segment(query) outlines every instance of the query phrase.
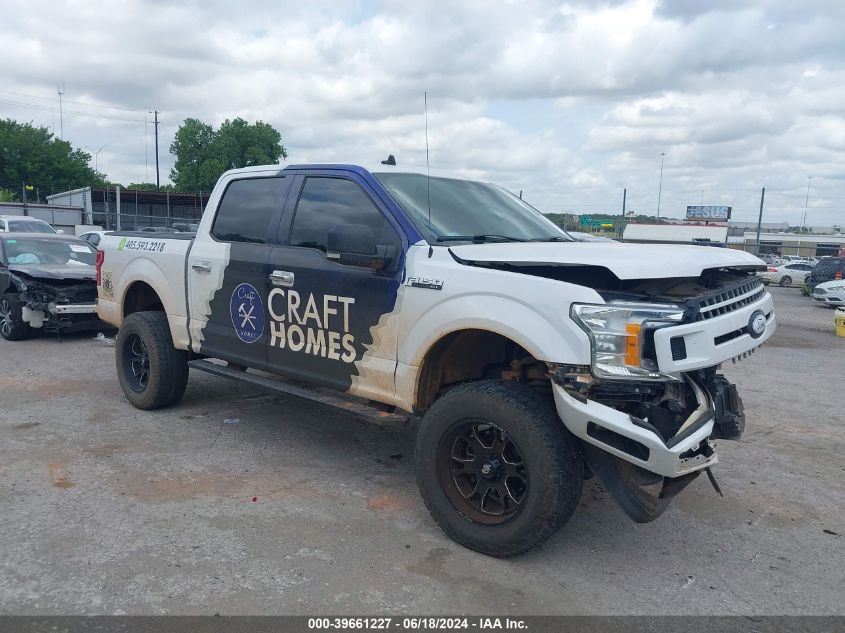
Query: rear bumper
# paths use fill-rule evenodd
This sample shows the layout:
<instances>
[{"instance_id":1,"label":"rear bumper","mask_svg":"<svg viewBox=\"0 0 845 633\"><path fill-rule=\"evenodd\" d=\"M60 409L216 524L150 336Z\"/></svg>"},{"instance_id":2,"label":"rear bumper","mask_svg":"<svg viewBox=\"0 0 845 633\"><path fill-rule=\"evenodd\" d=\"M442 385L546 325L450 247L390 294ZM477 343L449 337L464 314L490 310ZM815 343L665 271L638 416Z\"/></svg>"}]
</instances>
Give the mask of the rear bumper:
<instances>
[{"instance_id":1,"label":"rear bumper","mask_svg":"<svg viewBox=\"0 0 845 633\"><path fill-rule=\"evenodd\" d=\"M690 381L699 405L684 424L678 435L666 442L653 431L638 425L636 419L629 415L595 401L575 398L561 386L553 382L552 386L558 415L569 430L580 439L620 458L665 477L675 478L713 465L719 461L708 440L714 429L714 405L708 393ZM631 454L611 444L613 437L606 430L634 441L645 448L637 451L638 455Z\"/></svg>"}]
</instances>

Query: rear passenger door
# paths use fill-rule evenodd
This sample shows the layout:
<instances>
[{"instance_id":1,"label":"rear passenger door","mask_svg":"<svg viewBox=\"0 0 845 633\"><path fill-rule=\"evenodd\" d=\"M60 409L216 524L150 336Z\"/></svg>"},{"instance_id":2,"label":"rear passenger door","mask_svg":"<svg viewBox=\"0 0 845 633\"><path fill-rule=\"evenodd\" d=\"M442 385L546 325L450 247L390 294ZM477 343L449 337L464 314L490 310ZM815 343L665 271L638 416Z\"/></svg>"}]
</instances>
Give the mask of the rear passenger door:
<instances>
[{"instance_id":1,"label":"rear passenger door","mask_svg":"<svg viewBox=\"0 0 845 633\"><path fill-rule=\"evenodd\" d=\"M188 274L191 312L191 330L193 347L202 354L250 367L264 368L267 362L266 343L268 339L266 298L268 287L267 267L292 176L273 174L272 176L235 179L227 183L208 234L197 240L188 257Z\"/></svg>"},{"instance_id":2,"label":"rear passenger door","mask_svg":"<svg viewBox=\"0 0 845 633\"><path fill-rule=\"evenodd\" d=\"M274 371L388 403L393 399L398 335L394 319L407 242L403 232L378 197L358 175L351 172L319 172L299 176L289 199L277 247L271 252L269 269L272 287L268 299L269 327L269 361Z\"/></svg>"}]
</instances>

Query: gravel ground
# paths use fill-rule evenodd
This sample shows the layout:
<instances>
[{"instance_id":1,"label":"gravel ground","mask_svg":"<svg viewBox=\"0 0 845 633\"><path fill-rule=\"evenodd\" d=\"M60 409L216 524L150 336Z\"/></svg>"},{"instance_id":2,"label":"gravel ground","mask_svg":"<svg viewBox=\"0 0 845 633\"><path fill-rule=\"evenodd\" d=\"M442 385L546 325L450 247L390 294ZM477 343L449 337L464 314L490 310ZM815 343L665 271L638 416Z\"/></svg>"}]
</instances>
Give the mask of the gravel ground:
<instances>
[{"instance_id":1,"label":"gravel ground","mask_svg":"<svg viewBox=\"0 0 845 633\"><path fill-rule=\"evenodd\" d=\"M631 523L593 480L586 483L579 512L547 545L513 560L495 560L466 550L447 539L429 517L416 492L411 463L412 431L373 426L338 411L273 395L194 372L182 403L165 411L141 412L125 403L114 375L113 348L82 334L60 343L49 337L0 345L0 614L312 614L316 613L703 614L844 614L845 552L845 421L840 394L845 367L845 338L783 327L757 355L725 370L740 386L748 412L748 429L742 443L722 442L716 474L726 496L720 499L703 476L691 484L662 518L646 526Z\"/></svg>"}]
</instances>

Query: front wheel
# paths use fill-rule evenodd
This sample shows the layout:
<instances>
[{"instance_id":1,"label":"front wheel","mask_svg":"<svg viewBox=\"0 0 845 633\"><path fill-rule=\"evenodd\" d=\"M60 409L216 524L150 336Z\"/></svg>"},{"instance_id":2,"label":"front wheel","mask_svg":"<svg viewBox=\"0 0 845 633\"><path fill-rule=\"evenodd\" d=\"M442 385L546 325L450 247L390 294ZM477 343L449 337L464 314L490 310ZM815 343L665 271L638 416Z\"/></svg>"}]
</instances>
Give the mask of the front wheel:
<instances>
[{"instance_id":1,"label":"front wheel","mask_svg":"<svg viewBox=\"0 0 845 633\"><path fill-rule=\"evenodd\" d=\"M22 316L22 307L19 302L16 294L8 293L0 297L0 334L5 339L11 341L17 341L27 338L31 332L29 324L23 321Z\"/></svg>"},{"instance_id":2,"label":"front wheel","mask_svg":"<svg viewBox=\"0 0 845 633\"><path fill-rule=\"evenodd\" d=\"M433 518L448 536L466 547L492 556L505 557L521 553L543 542L571 517L580 497L583 469L581 456L575 438L567 431L558 417L551 400L518 383L487 380L458 386L437 400L425 416L418 431L415 454L418 486L423 499Z\"/></svg>"},{"instance_id":3,"label":"front wheel","mask_svg":"<svg viewBox=\"0 0 845 633\"><path fill-rule=\"evenodd\" d=\"M791 277L787 275L781 278L779 284L782 287L787 287L791 286L792 282L792 281Z\"/></svg>"},{"instance_id":4,"label":"front wheel","mask_svg":"<svg viewBox=\"0 0 845 633\"><path fill-rule=\"evenodd\" d=\"M156 409L176 403L184 393L188 379L187 351L174 349L166 315L161 312L138 312L130 314L122 323L116 341L116 366L120 385L128 401L136 407L142 409Z\"/></svg>"}]
</instances>

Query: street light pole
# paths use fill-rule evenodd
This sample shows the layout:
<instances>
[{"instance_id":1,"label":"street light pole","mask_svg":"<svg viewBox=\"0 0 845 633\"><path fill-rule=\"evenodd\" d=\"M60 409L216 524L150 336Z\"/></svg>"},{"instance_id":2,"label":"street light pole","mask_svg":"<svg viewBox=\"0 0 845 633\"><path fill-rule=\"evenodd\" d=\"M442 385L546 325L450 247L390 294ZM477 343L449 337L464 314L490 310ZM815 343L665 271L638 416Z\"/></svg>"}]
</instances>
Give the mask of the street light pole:
<instances>
[{"instance_id":1,"label":"street light pole","mask_svg":"<svg viewBox=\"0 0 845 633\"><path fill-rule=\"evenodd\" d=\"M665 152L661 152L661 162L659 184L658 198L657 211L657 217L659 221L660 215L660 211L662 191L662 183L664 164L664 158L666 154Z\"/></svg>"},{"instance_id":2,"label":"street light pole","mask_svg":"<svg viewBox=\"0 0 845 633\"><path fill-rule=\"evenodd\" d=\"M811 180L812 180L813 176L808 176L808 183L806 195L805 199L805 203L802 215L801 227L799 232L803 234L805 227L806 215L807 211L809 196Z\"/></svg>"},{"instance_id":3,"label":"street light pole","mask_svg":"<svg viewBox=\"0 0 845 633\"><path fill-rule=\"evenodd\" d=\"M98 157L99 153L108 145L103 145L96 151L94 156L95 158L95 171L98 171Z\"/></svg>"}]
</instances>

